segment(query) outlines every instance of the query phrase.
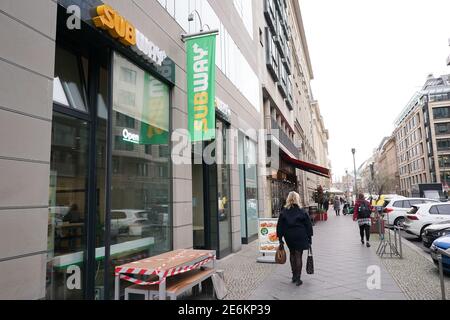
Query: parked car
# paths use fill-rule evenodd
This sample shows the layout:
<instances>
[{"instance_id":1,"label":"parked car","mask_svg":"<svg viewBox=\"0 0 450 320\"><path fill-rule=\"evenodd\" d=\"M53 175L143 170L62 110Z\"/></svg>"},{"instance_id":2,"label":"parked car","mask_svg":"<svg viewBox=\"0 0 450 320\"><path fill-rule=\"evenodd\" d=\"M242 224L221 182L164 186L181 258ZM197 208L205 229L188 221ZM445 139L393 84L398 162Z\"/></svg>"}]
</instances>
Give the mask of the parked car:
<instances>
[{"instance_id":1,"label":"parked car","mask_svg":"<svg viewBox=\"0 0 450 320\"><path fill-rule=\"evenodd\" d=\"M424 233L422 235L422 242L425 247L430 248L433 242L437 239L444 236L450 235L450 220L441 223L435 224L429 226L424 229Z\"/></svg>"},{"instance_id":2,"label":"parked car","mask_svg":"<svg viewBox=\"0 0 450 320\"><path fill-rule=\"evenodd\" d=\"M426 203L428 204L414 205L407 214L407 218L403 225L404 230L409 234L414 235L422 239L422 235L426 227L430 226L430 225L450 220L450 203Z\"/></svg>"},{"instance_id":3,"label":"parked car","mask_svg":"<svg viewBox=\"0 0 450 320\"><path fill-rule=\"evenodd\" d=\"M373 200L374 202L375 200L375 206L381 206L384 208L394 199L403 199L406 197L399 195L394 194L390 194L388 195L382 195L378 197L374 197ZM374 203L371 204L374 205Z\"/></svg>"},{"instance_id":4,"label":"parked car","mask_svg":"<svg viewBox=\"0 0 450 320\"><path fill-rule=\"evenodd\" d=\"M392 197L388 202L383 211L385 213L384 218L385 224L388 226L402 226L406 218L406 213L410 210L412 206L421 204L430 203L441 203L438 201L433 199L419 198Z\"/></svg>"},{"instance_id":5,"label":"parked car","mask_svg":"<svg viewBox=\"0 0 450 320\"><path fill-rule=\"evenodd\" d=\"M52 216L53 214L55 221L55 225L57 225L62 224L65 216L69 213L70 209L70 207L68 206L60 206L56 207L49 207L49 211L50 215L48 216Z\"/></svg>"},{"instance_id":6,"label":"parked car","mask_svg":"<svg viewBox=\"0 0 450 320\"><path fill-rule=\"evenodd\" d=\"M139 210L135 210L126 209L122 210L115 210L111 211L111 233L116 236L121 234L134 235L139 235L142 229L142 226L147 223L148 219L147 214L150 212Z\"/></svg>"},{"instance_id":7,"label":"parked car","mask_svg":"<svg viewBox=\"0 0 450 320\"><path fill-rule=\"evenodd\" d=\"M431 247L431 255L433 260L436 265L438 264L438 255L437 248L446 251L450 254L450 236L446 236L438 239L434 241ZM445 272L450 273L450 257L444 256L443 254L442 259L443 268Z\"/></svg>"}]
</instances>

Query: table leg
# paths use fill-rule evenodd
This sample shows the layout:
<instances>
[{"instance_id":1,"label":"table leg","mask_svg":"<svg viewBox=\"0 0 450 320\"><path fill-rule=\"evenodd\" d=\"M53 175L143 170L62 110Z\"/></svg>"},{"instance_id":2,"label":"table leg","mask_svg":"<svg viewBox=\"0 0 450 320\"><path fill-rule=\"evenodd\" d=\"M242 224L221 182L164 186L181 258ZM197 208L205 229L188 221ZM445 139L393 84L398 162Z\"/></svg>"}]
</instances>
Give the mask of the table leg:
<instances>
[{"instance_id":1,"label":"table leg","mask_svg":"<svg viewBox=\"0 0 450 320\"><path fill-rule=\"evenodd\" d=\"M119 298L120 292L120 287L119 289L120 283L120 275L116 275L115 278L115 300L120 300L120 296Z\"/></svg>"},{"instance_id":2,"label":"table leg","mask_svg":"<svg viewBox=\"0 0 450 320\"><path fill-rule=\"evenodd\" d=\"M161 281L159 285L159 300L166 300L166 280L165 278L162 282L162 277L160 276L159 280Z\"/></svg>"}]
</instances>

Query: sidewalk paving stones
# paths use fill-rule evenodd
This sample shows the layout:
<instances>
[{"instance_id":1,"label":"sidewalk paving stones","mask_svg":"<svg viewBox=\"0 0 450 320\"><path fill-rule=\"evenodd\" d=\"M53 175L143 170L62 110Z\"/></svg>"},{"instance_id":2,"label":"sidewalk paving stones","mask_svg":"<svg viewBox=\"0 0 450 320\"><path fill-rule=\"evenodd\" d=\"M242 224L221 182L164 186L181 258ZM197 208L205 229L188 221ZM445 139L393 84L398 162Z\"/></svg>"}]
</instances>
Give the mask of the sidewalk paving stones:
<instances>
[{"instance_id":1,"label":"sidewalk paving stones","mask_svg":"<svg viewBox=\"0 0 450 320\"><path fill-rule=\"evenodd\" d=\"M257 241L243 247L241 251L222 260L218 261L218 268L224 270L227 287L229 291L228 300L381 300L430 299L437 300L441 298L439 278L437 269L427 257L406 245L403 246L404 259L392 258L381 259L376 253L379 239L377 235L372 235L371 249L360 244L358 225L352 221L352 216L341 216L329 215L329 220L325 222L318 222L314 228L313 247L314 253L315 275L302 274L303 286L297 287L291 281L291 274L289 261L284 265L256 263L256 259L259 255ZM381 282L381 288L372 290L368 288L368 280L372 277L371 269L378 271ZM450 297L450 277L446 277L447 296ZM303 259L305 264L307 253L305 251Z\"/></svg>"},{"instance_id":2,"label":"sidewalk paving stones","mask_svg":"<svg viewBox=\"0 0 450 320\"><path fill-rule=\"evenodd\" d=\"M426 255L418 251L419 249L412 248L413 245L408 245L406 239L403 246L403 259L393 258L383 259L383 264L399 285L403 290L408 298L412 300L438 300L442 298L440 283L438 268L434 265ZM447 299L450 299L450 277L446 275L445 280L446 293Z\"/></svg>"},{"instance_id":3,"label":"sidewalk paving stones","mask_svg":"<svg viewBox=\"0 0 450 320\"><path fill-rule=\"evenodd\" d=\"M367 248L360 243L358 225L348 216L339 216L329 215L329 221L317 223L314 229L313 245L315 266L315 275L302 275L303 285L297 288L291 281L291 274L289 261L284 265L262 264L257 263L256 259L258 255L257 242L244 247L242 252L218 262L219 268L225 269L225 279L230 293L226 299L274 300L318 300L322 299L337 300L342 300L401 299L407 298L383 265L375 252L374 248ZM370 275L367 268L372 266L378 267L380 273L381 289L370 290L367 285ZM303 256L305 264L307 252Z\"/></svg>"}]
</instances>

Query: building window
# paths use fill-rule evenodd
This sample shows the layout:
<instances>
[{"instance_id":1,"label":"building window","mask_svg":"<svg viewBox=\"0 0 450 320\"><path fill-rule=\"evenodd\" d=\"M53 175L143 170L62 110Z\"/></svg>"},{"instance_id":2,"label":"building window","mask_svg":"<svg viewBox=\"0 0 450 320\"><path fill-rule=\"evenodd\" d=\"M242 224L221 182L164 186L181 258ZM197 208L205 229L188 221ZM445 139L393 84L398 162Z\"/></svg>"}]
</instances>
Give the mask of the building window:
<instances>
[{"instance_id":1,"label":"building window","mask_svg":"<svg viewBox=\"0 0 450 320\"><path fill-rule=\"evenodd\" d=\"M121 127L133 129L135 129L135 121L134 119L119 112L117 112L116 115L116 126Z\"/></svg>"},{"instance_id":2,"label":"building window","mask_svg":"<svg viewBox=\"0 0 450 320\"><path fill-rule=\"evenodd\" d=\"M438 108L434 108L433 111L433 115L434 119L437 119L450 118L450 107L442 107Z\"/></svg>"},{"instance_id":3,"label":"building window","mask_svg":"<svg viewBox=\"0 0 450 320\"><path fill-rule=\"evenodd\" d=\"M61 105L83 112L87 112L86 101L86 92L87 92L85 84L82 65L80 57L76 56L75 54L57 46L55 56L55 75L53 83L53 101Z\"/></svg>"},{"instance_id":4,"label":"building window","mask_svg":"<svg viewBox=\"0 0 450 320\"><path fill-rule=\"evenodd\" d=\"M446 156L439 156L438 159L440 168L450 168L450 156L448 155L444 155Z\"/></svg>"},{"instance_id":5,"label":"building window","mask_svg":"<svg viewBox=\"0 0 450 320\"><path fill-rule=\"evenodd\" d=\"M437 147L438 151L446 151L450 150L450 139L438 139L437 142Z\"/></svg>"},{"instance_id":6,"label":"building window","mask_svg":"<svg viewBox=\"0 0 450 320\"><path fill-rule=\"evenodd\" d=\"M450 134L450 123L438 123L440 124L435 124L435 127L436 135L443 135Z\"/></svg>"}]
</instances>

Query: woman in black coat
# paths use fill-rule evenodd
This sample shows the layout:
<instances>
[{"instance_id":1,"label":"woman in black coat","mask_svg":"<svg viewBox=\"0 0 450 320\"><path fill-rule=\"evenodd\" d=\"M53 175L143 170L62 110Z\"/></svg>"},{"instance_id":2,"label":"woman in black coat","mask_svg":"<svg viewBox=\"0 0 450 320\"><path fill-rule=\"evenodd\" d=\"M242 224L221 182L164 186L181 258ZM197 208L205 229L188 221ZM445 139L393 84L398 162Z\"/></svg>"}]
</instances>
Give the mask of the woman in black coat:
<instances>
[{"instance_id":1,"label":"woman in black coat","mask_svg":"<svg viewBox=\"0 0 450 320\"><path fill-rule=\"evenodd\" d=\"M299 194L295 192L291 192L287 198L286 205L279 217L277 228L277 234L281 245L284 244L283 239L284 237L290 252L290 261L293 275L292 280L299 287L302 283L301 279L302 265L303 250L308 250L312 243L313 229L309 215L305 210L301 209L299 204L300 198Z\"/></svg>"}]
</instances>

